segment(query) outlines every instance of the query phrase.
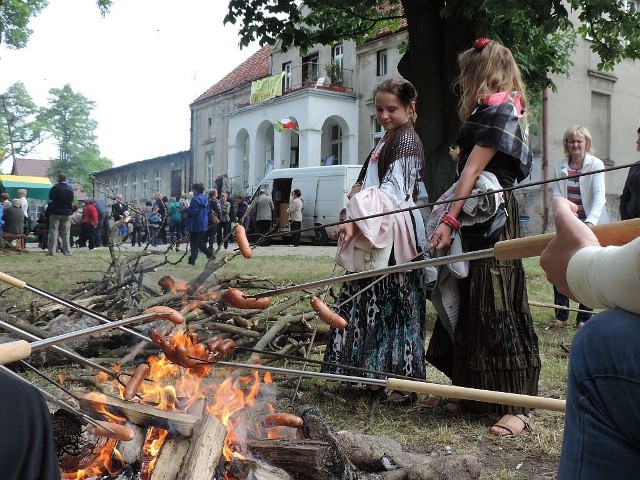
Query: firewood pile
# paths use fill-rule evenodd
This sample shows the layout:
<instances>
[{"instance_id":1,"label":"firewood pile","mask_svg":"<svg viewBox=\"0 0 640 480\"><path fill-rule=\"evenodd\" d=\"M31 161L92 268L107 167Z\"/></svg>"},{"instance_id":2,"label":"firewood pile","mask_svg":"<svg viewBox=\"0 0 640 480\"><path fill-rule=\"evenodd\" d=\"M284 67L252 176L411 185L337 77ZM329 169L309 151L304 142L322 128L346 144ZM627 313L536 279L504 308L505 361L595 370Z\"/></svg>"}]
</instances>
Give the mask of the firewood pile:
<instances>
[{"instance_id":1,"label":"firewood pile","mask_svg":"<svg viewBox=\"0 0 640 480\"><path fill-rule=\"evenodd\" d=\"M326 327L317 331L317 315L309 304L310 295L304 292L251 301L245 294L256 293L277 287L268 278L251 275L237 275L230 277L212 275L233 257L225 257L221 260L212 259L195 278L187 280L168 275L164 276L154 285L149 283L149 272L165 269L173 263L165 257L158 262L158 254L143 253L114 259L100 278L82 285L63 297L65 301L81 308L77 311L50 299L39 299L31 303L29 312L9 308L5 320L43 339L79 327L94 325L98 322L82 314L83 308L113 319L135 316L152 307L165 306L173 308L184 316L186 332L204 340L216 337L234 339L236 347L247 347L254 350L306 357L310 348L321 346L326 340ZM137 356L157 351L157 347L115 329L103 334L73 341L68 345L82 355L122 364L133 361ZM60 358L53 352L43 352L40 364L57 363L51 358ZM149 332L146 325L141 331ZM132 341L138 343L132 349Z\"/></svg>"}]
</instances>

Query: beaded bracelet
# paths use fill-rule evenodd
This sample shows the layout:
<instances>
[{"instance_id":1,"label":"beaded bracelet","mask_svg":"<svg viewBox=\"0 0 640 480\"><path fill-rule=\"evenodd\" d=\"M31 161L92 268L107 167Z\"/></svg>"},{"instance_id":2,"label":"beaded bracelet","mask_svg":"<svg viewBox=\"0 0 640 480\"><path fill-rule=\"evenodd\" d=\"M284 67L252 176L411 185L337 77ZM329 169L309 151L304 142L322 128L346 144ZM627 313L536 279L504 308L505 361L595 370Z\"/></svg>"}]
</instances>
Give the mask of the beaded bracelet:
<instances>
[{"instance_id":1,"label":"beaded bracelet","mask_svg":"<svg viewBox=\"0 0 640 480\"><path fill-rule=\"evenodd\" d=\"M460 228L461 224L457 219L448 213L445 213L441 219L440 222L445 224L446 225L447 225L454 230L458 230Z\"/></svg>"}]
</instances>

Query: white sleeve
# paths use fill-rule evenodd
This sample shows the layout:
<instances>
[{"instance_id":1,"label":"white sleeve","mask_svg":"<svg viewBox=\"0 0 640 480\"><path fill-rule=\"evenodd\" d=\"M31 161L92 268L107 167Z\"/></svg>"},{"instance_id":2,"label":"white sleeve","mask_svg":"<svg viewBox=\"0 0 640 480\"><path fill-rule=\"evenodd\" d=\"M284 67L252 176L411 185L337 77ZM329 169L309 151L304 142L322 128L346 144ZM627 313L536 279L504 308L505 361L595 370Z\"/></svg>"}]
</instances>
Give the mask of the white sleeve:
<instances>
[{"instance_id":1,"label":"white sleeve","mask_svg":"<svg viewBox=\"0 0 640 480\"><path fill-rule=\"evenodd\" d=\"M614 307L623 309L633 313L640 314L640 237L628 244L618 247L587 247L580 250L570 260L567 270L567 279L570 290L579 302L593 308L605 308Z\"/></svg>"},{"instance_id":2,"label":"white sleeve","mask_svg":"<svg viewBox=\"0 0 640 480\"><path fill-rule=\"evenodd\" d=\"M395 207L398 207L406 201L405 182L402 165L406 162L411 162L412 166L410 169L410 190L408 193L410 202L413 192L413 188L415 184L418 172L414 165L417 165L417 161L413 158L406 159L399 159L393 162L391 169L391 174L387 176L380 186L380 189L388 195L393 202Z\"/></svg>"}]
</instances>

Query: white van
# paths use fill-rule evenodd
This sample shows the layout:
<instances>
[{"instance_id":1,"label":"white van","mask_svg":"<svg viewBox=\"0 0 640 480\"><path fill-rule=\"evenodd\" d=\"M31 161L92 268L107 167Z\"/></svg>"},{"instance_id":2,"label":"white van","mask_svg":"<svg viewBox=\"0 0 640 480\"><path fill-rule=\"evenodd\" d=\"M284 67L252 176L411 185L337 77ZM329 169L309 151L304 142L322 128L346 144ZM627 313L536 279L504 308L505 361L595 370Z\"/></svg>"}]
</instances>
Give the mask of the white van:
<instances>
[{"instance_id":1,"label":"white van","mask_svg":"<svg viewBox=\"0 0 640 480\"><path fill-rule=\"evenodd\" d=\"M252 201L259 195L259 189L264 188L273 199L280 232L286 235L290 232L287 210L292 190L300 189L304 206L303 212L302 228L326 225L338 222L341 209L345 207L347 202L347 194L356 181L362 166L358 165L335 165L314 167L277 169L270 172L262 181L253 196ZM313 244L320 245L327 245L334 227L328 227L301 232L302 238L310 238Z\"/></svg>"}]
</instances>

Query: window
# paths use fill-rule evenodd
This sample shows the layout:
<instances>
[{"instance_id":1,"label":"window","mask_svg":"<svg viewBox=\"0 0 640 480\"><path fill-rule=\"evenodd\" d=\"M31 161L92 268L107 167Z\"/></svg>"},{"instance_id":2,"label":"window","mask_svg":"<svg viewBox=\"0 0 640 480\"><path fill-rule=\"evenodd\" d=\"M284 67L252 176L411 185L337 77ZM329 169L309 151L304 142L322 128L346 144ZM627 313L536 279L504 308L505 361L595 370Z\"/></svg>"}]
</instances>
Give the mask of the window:
<instances>
[{"instance_id":1,"label":"window","mask_svg":"<svg viewBox=\"0 0 640 480\"><path fill-rule=\"evenodd\" d=\"M208 151L210 152L206 152L206 188L211 190L214 186L215 179L214 174L214 155L212 151Z\"/></svg>"},{"instance_id":2,"label":"window","mask_svg":"<svg viewBox=\"0 0 640 480\"><path fill-rule=\"evenodd\" d=\"M385 49L377 52L377 70L376 72L377 76L382 76L387 74L387 50Z\"/></svg>"},{"instance_id":3,"label":"window","mask_svg":"<svg viewBox=\"0 0 640 480\"><path fill-rule=\"evenodd\" d=\"M142 185L142 196L144 199L148 199L148 184L145 179Z\"/></svg>"},{"instance_id":4,"label":"window","mask_svg":"<svg viewBox=\"0 0 640 480\"><path fill-rule=\"evenodd\" d=\"M212 120L210 116L208 119L208 127L211 127L212 125Z\"/></svg>"},{"instance_id":5,"label":"window","mask_svg":"<svg viewBox=\"0 0 640 480\"><path fill-rule=\"evenodd\" d=\"M606 164L611 165L610 160L611 156L610 152L611 138L611 96L597 92L591 91L591 113L590 117L589 130L592 135L592 139L593 145L597 146L598 156Z\"/></svg>"},{"instance_id":6,"label":"window","mask_svg":"<svg viewBox=\"0 0 640 480\"><path fill-rule=\"evenodd\" d=\"M137 184L134 183L132 186L131 192L131 196L133 201L136 201L138 197L137 194Z\"/></svg>"},{"instance_id":7,"label":"window","mask_svg":"<svg viewBox=\"0 0 640 480\"><path fill-rule=\"evenodd\" d=\"M302 58L302 80L303 84L308 83L315 83L318 79L318 68L319 56L317 52Z\"/></svg>"},{"instance_id":8,"label":"window","mask_svg":"<svg viewBox=\"0 0 640 480\"><path fill-rule=\"evenodd\" d=\"M332 47L332 51L331 55L332 59L333 60L339 63L341 68L343 65L343 45L341 44L337 44Z\"/></svg>"},{"instance_id":9,"label":"window","mask_svg":"<svg viewBox=\"0 0 640 480\"><path fill-rule=\"evenodd\" d=\"M334 157L333 164L337 165L342 163L342 131L340 125L336 124L330 126L330 154Z\"/></svg>"},{"instance_id":10,"label":"window","mask_svg":"<svg viewBox=\"0 0 640 480\"><path fill-rule=\"evenodd\" d=\"M154 189L156 194L161 192L161 182L160 171L158 170L154 170L155 176Z\"/></svg>"},{"instance_id":11,"label":"window","mask_svg":"<svg viewBox=\"0 0 640 480\"><path fill-rule=\"evenodd\" d=\"M118 192L119 188L119 178L117 177L116 176L113 180L113 189L115 193L120 193Z\"/></svg>"},{"instance_id":12,"label":"window","mask_svg":"<svg viewBox=\"0 0 640 480\"><path fill-rule=\"evenodd\" d=\"M132 174L131 177L131 182L132 184L136 184L137 180L137 178L136 174Z\"/></svg>"},{"instance_id":13,"label":"window","mask_svg":"<svg viewBox=\"0 0 640 480\"><path fill-rule=\"evenodd\" d=\"M282 88L283 92L289 90L291 87L291 82L292 66L291 62L287 62L282 64L282 72L284 72L284 74L282 80Z\"/></svg>"},{"instance_id":14,"label":"window","mask_svg":"<svg viewBox=\"0 0 640 480\"><path fill-rule=\"evenodd\" d=\"M376 116L371 116L372 134L372 148L375 147L380 140L383 136L385 132L384 128L382 126L378 121Z\"/></svg>"},{"instance_id":15,"label":"window","mask_svg":"<svg viewBox=\"0 0 640 480\"><path fill-rule=\"evenodd\" d=\"M123 197L123 201L127 202L126 201L128 200L127 195L127 185L125 184L126 185L122 185L121 193Z\"/></svg>"}]
</instances>

